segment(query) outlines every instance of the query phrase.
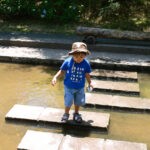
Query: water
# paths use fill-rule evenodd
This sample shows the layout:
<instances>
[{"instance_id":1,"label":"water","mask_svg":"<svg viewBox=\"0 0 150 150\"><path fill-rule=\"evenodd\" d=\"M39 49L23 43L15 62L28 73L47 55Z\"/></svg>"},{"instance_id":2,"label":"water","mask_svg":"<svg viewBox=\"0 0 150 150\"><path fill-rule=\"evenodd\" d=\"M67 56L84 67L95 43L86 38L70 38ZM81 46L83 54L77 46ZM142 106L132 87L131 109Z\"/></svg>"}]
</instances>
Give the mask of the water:
<instances>
[{"instance_id":1,"label":"water","mask_svg":"<svg viewBox=\"0 0 150 150\"><path fill-rule=\"evenodd\" d=\"M62 78L58 81L55 87L52 87L50 83L53 76L56 73L57 69L50 67L42 66L22 65L14 64L0 63L0 115L0 141L1 145L0 146L0 150L15 150L20 142L22 138L28 129L33 130L44 131L58 133L63 133L62 129L60 128L50 126L48 127L32 125L31 124L15 123L6 122L5 117L6 113L11 109L14 104L18 104L31 105L52 107L59 108L63 108L63 87ZM86 136L90 137L103 138L117 140L121 140L146 143L150 150L150 127L149 129L150 121L150 114L139 113L119 112L112 111L106 110L86 109L87 111L91 111L108 112L111 116L110 120L110 124L108 133L82 131L81 132L69 130L64 132L68 134L72 134L78 136ZM145 97L150 99L150 74L138 74L138 77L140 85L141 97Z\"/></svg>"}]
</instances>

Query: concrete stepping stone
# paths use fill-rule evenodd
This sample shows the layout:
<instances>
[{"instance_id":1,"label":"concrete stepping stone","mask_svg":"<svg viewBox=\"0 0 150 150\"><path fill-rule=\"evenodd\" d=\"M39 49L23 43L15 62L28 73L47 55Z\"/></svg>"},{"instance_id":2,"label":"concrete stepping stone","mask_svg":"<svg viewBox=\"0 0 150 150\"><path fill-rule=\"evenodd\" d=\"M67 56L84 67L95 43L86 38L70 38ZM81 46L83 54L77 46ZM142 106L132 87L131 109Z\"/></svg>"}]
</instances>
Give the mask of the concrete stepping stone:
<instances>
[{"instance_id":1,"label":"concrete stepping stone","mask_svg":"<svg viewBox=\"0 0 150 150\"><path fill-rule=\"evenodd\" d=\"M137 72L120 71L108 70L100 69L96 69L92 71L91 76L96 78L103 79L111 79L124 80L137 82L138 78L137 77Z\"/></svg>"},{"instance_id":2,"label":"concrete stepping stone","mask_svg":"<svg viewBox=\"0 0 150 150\"><path fill-rule=\"evenodd\" d=\"M58 150L61 142L64 136L62 135L64 134L58 134L54 133L44 132L38 131L28 130L18 146L17 150Z\"/></svg>"},{"instance_id":3,"label":"concrete stepping stone","mask_svg":"<svg viewBox=\"0 0 150 150\"><path fill-rule=\"evenodd\" d=\"M98 138L80 137L76 137L68 135L65 136L61 134L51 133L38 131L28 130L22 139L17 149L20 150L24 149L25 150L49 150L78 150L92 150L90 149L97 150L147 150L147 145L143 143L139 143L133 142L123 141L107 140Z\"/></svg>"},{"instance_id":4,"label":"concrete stepping stone","mask_svg":"<svg viewBox=\"0 0 150 150\"><path fill-rule=\"evenodd\" d=\"M73 150L77 150L75 149L82 150L103 150L105 142L105 140L103 139L95 138L83 137L85 138L76 137L68 135L64 136L63 142L60 147L60 150L67 150L65 149Z\"/></svg>"},{"instance_id":5,"label":"concrete stepping stone","mask_svg":"<svg viewBox=\"0 0 150 150\"><path fill-rule=\"evenodd\" d=\"M52 108L47 107L47 108L36 106L23 105L15 104L6 115L5 118L7 120L23 120L35 122L39 123L42 122L46 124L53 124L61 125L65 124L61 122L61 118L64 112L64 109ZM75 123L72 119L73 118L72 113L73 115L73 110L71 110L70 113L70 118L66 125L70 125L78 127L82 127L92 129L97 129L101 131L106 131L108 130L110 114L106 113L93 112L85 111L80 111L81 115L82 113L83 122L80 124ZM98 116L100 117L97 117Z\"/></svg>"},{"instance_id":6,"label":"concrete stepping stone","mask_svg":"<svg viewBox=\"0 0 150 150\"><path fill-rule=\"evenodd\" d=\"M5 118L7 119L11 118L12 119L27 120L32 120L30 121L38 120L38 119L40 115L44 110L44 107L39 107L41 106L36 107L27 105L19 105L17 104L13 106L10 111L6 114Z\"/></svg>"},{"instance_id":7,"label":"concrete stepping stone","mask_svg":"<svg viewBox=\"0 0 150 150\"><path fill-rule=\"evenodd\" d=\"M103 94L91 93L86 93L86 106L96 106L98 108L105 108L114 109L116 108L124 110L130 110L143 111L150 112L150 100L148 99L141 98L137 97L128 97L124 96L110 95Z\"/></svg>"},{"instance_id":8,"label":"concrete stepping stone","mask_svg":"<svg viewBox=\"0 0 150 150\"><path fill-rule=\"evenodd\" d=\"M147 145L143 143L130 142L126 141L120 141L110 140L106 140L105 145L105 150L147 150Z\"/></svg>"},{"instance_id":9,"label":"concrete stepping stone","mask_svg":"<svg viewBox=\"0 0 150 150\"><path fill-rule=\"evenodd\" d=\"M94 87L93 91L108 92L121 94L125 94L138 95L140 94L139 85L138 83L131 82L115 81L109 81L97 80L93 79Z\"/></svg>"}]
</instances>

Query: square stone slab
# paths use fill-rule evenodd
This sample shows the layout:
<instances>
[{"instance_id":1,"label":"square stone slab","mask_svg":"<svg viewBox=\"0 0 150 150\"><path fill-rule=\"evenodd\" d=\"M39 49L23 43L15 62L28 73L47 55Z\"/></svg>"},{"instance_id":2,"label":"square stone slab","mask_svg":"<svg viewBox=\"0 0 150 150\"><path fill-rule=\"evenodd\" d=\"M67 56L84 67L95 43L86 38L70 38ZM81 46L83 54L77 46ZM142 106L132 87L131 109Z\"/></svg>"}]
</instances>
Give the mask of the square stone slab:
<instances>
[{"instance_id":1,"label":"square stone slab","mask_svg":"<svg viewBox=\"0 0 150 150\"><path fill-rule=\"evenodd\" d=\"M58 134L45 132L36 131L28 130L18 146L18 150L58 150L59 148L59 146L63 138L63 135L62 134Z\"/></svg>"},{"instance_id":2,"label":"square stone slab","mask_svg":"<svg viewBox=\"0 0 150 150\"><path fill-rule=\"evenodd\" d=\"M147 150L147 145L142 143L131 142L125 141L120 141L110 140L106 140L105 145L105 150Z\"/></svg>"},{"instance_id":3,"label":"square stone slab","mask_svg":"<svg viewBox=\"0 0 150 150\"><path fill-rule=\"evenodd\" d=\"M93 112L85 111L80 111L80 113L82 116L83 122L80 124L75 123L73 120L73 110L71 110L70 113L69 121L66 123L68 124L80 126L83 126L91 128L98 128L106 130L108 129L109 123L110 115L106 113ZM46 108L40 116L38 120L44 122L52 122L61 124L62 122L61 123L61 118L64 113L64 109L50 108Z\"/></svg>"},{"instance_id":4,"label":"square stone slab","mask_svg":"<svg viewBox=\"0 0 150 150\"><path fill-rule=\"evenodd\" d=\"M5 118L8 119L13 119L28 120L33 120L37 121L40 115L44 110L44 107L39 107L38 105L38 107L26 105L21 105L17 104L15 105L14 105L6 115Z\"/></svg>"},{"instance_id":5,"label":"square stone slab","mask_svg":"<svg viewBox=\"0 0 150 150\"><path fill-rule=\"evenodd\" d=\"M62 143L60 147L60 150L104 150L104 146L105 140L103 139L96 138L82 137L82 138L70 136L71 135L66 135L64 138Z\"/></svg>"},{"instance_id":6,"label":"square stone slab","mask_svg":"<svg viewBox=\"0 0 150 150\"><path fill-rule=\"evenodd\" d=\"M65 123L61 122L61 118L64 113L64 109L54 108L50 108L48 107L46 108L38 106L20 105L14 105L10 111L6 114L5 118L11 120L23 120L34 121L38 123L40 122L52 124L54 123L63 125ZM97 129L101 130L106 131L108 130L110 115L111 114L105 113L94 112L84 111L80 111L81 115L82 113L83 122L79 124L80 123L75 123L72 118L73 118L72 113L73 115L73 110L71 110L70 113L70 117L66 125L72 125L77 126L86 127L90 129Z\"/></svg>"},{"instance_id":7,"label":"square stone slab","mask_svg":"<svg viewBox=\"0 0 150 150\"><path fill-rule=\"evenodd\" d=\"M110 80L106 81L93 79L92 82L93 80L94 86L94 90L101 91L101 90L110 91L115 92L113 91L124 92L129 93L133 94L131 93L139 94L140 90L139 89L139 84L135 82L131 82L115 81L108 81Z\"/></svg>"},{"instance_id":8,"label":"square stone slab","mask_svg":"<svg viewBox=\"0 0 150 150\"><path fill-rule=\"evenodd\" d=\"M128 80L137 81L137 72L122 71L107 70L101 69L94 69L91 74L91 76L99 78L108 78L117 79Z\"/></svg>"},{"instance_id":9,"label":"square stone slab","mask_svg":"<svg viewBox=\"0 0 150 150\"><path fill-rule=\"evenodd\" d=\"M116 95L110 95L94 93L86 93L86 102L87 106L92 105L96 106L109 108L111 109L115 108L131 110L143 111L147 110L145 111L150 111L150 99L148 99L137 97L118 96Z\"/></svg>"},{"instance_id":10,"label":"square stone slab","mask_svg":"<svg viewBox=\"0 0 150 150\"><path fill-rule=\"evenodd\" d=\"M66 136L61 134L52 133L36 131L28 130L18 146L18 150L147 150L147 145L143 143L139 143L124 141L120 141L112 140L106 139L108 140L98 138L80 137L78 137L67 135Z\"/></svg>"}]
</instances>

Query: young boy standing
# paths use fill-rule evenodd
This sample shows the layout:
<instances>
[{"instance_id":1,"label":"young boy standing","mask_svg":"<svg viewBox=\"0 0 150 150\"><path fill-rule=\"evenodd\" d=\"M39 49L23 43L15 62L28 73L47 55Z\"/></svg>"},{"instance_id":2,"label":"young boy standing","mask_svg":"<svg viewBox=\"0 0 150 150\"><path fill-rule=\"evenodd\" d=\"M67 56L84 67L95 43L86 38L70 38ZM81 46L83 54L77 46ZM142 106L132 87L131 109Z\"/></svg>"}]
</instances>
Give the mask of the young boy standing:
<instances>
[{"instance_id":1,"label":"young boy standing","mask_svg":"<svg viewBox=\"0 0 150 150\"><path fill-rule=\"evenodd\" d=\"M72 56L66 59L61 66L60 69L53 78L52 81L52 85L54 86L58 80L56 79L64 74L65 74L64 83L64 94L65 112L62 117L62 121L66 123L69 118L69 112L72 105L74 102L74 107L75 111L73 115L73 120L78 123L80 123L82 122L82 118L80 114L79 113L79 108L85 104L85 93L84 89L85 85L85 77L87 81L89 85L89 86L93 88L93 87L90 76L91 68L89 62L85 59L86 55L88 55L91 53L87 50L87 46L85 43L81 42L76 42L72 44L72 49L68 54Z\"/></svg>"}]
</instances>

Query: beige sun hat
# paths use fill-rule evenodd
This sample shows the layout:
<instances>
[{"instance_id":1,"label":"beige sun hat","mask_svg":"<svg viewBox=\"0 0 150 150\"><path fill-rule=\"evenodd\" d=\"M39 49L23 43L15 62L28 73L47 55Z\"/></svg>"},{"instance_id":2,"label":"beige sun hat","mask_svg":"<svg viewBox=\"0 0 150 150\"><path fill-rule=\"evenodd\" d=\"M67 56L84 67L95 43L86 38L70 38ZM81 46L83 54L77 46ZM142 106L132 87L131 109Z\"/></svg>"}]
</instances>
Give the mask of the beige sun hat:
<instances>
[{"instance_id":1,"label":"beige sun hat","mask_svg":"<svg viewBox=\"0 0 150 150\"><path fill-rule=\"evenodd\" d=\"M87 54L88 56L90 53L89 49L88 51L87 49L87 45L85 43L81 42L74 42L72 45L72 50L67 54L72 55L75 53L82 52Z\"/></svg>"}]
</instances>

